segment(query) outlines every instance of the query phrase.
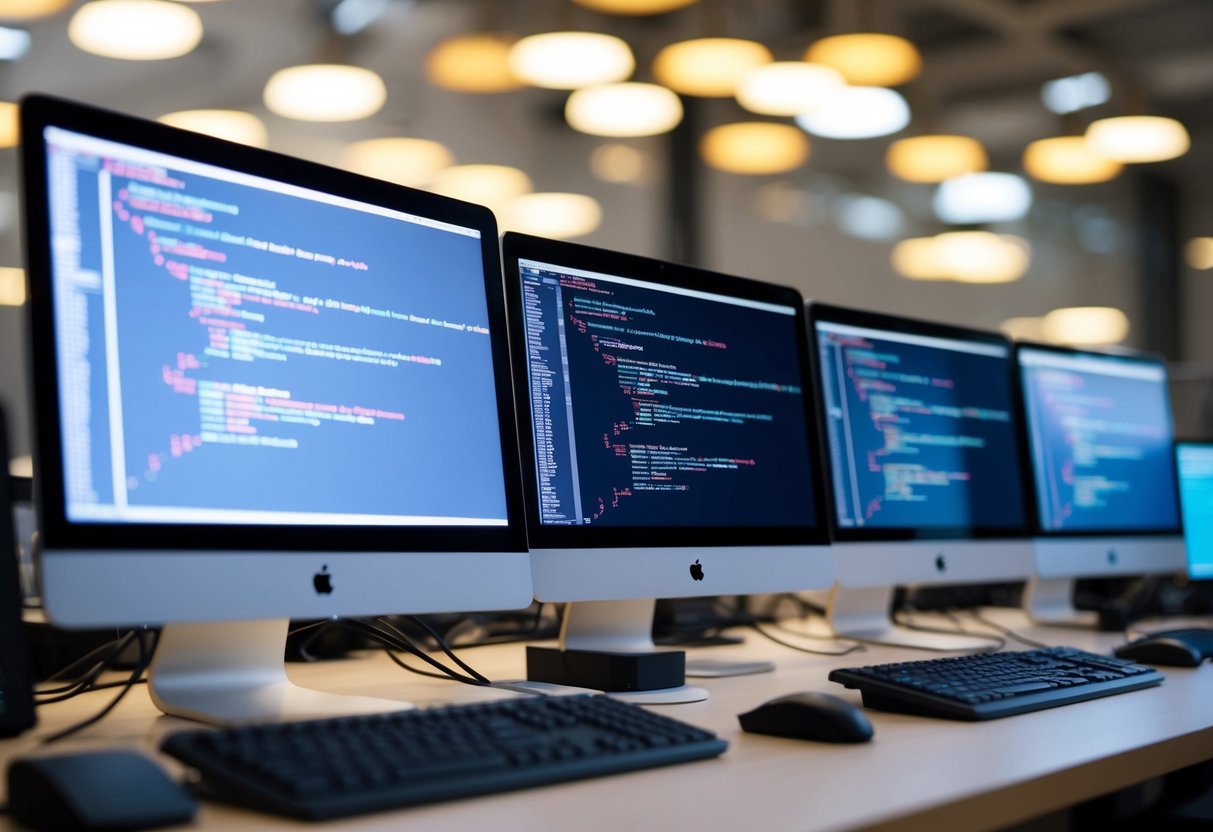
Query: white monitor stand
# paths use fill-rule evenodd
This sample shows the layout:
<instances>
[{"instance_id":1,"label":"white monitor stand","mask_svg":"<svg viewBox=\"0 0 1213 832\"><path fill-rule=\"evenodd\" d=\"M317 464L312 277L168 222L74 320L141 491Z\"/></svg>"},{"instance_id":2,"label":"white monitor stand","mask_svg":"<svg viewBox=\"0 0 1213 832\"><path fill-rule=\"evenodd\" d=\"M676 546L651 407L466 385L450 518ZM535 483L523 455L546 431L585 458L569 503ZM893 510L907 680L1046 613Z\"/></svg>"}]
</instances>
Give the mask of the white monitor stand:
<instances>
[{"instance_id":1,"label":"white monitor stand","mask_svg":"<svg viewBox=\"0 0 1213 832\"><path fill-rule=\"evenodd\" d=\"M1024 610L1034 622L1043 625L1094 628L1099 620L1096 612L1076 610L1073 602L1075 583L1078 578L1117 577L1184 571L1186 564L1186 552L1183 539L1177 536L1110 536L1038 538L1034 541L1035 573L1026 586L1023 599Z\"/></svg>"},{"instance_id":2,"label":"white monitor stand","mask_svg":"<svg viewBox=\"0 0 1213 832\"><path fill-rule=\"evenodd\" d=\"M887 541L835 543L838 580L825 599L825 630L818 634L842 638L851 637L904 647L934 650L986 650L996 643L995 638L913 629L899 625L891 619L891 607L895 585L990 583L1005 580L1021 580L1030 570L1032 549L1029 541L1021 539L991 539L985 540Z\"/></svg>"}]
</instances>

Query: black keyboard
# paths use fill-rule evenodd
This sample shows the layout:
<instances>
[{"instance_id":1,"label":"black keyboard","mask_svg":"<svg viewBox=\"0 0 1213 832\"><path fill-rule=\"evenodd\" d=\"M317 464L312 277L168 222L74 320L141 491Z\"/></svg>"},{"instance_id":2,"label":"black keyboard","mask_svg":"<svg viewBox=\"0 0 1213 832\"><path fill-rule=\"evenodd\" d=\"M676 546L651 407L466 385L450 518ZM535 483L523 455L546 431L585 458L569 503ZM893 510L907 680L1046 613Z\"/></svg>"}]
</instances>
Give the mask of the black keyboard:
<instances>
[{"instance_id":1,"label":"black keyboard","mask_svg":"<svg viewBox=\"0 0 1213 832\"><path fill-rule=\"evenodd\" d=\"M200 772L202 795L276 814L319 820L516 789L714 757L724 751L728 744L709 732L604 696L528 698L373 715L178 733L166 739L161 750Z\"/></svg>"},{"instance_id":2,"label":"black keyboard","mask_svg":"<svg viewBox=\"0 0 1213 832\"><path fill-rule=\"evenodd\" d=\"M986 720L1058 706L1157 685L1164 680L1162 673L1126 660L1065 647L1054 647L1038 650L992 653L836 670L831 672L828 679L861 691L864 705L879 710L965 720Z\"/></svg>"}]
</instances>

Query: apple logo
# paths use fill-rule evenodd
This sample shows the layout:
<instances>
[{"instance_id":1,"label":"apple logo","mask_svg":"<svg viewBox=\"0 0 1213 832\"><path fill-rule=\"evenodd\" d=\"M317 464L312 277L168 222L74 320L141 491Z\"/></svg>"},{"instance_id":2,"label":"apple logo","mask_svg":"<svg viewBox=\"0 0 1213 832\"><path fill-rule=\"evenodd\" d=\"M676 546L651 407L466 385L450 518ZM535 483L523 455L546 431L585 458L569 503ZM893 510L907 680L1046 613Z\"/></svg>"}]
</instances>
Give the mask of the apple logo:
<instances>
[{"instance_id":1,"label":"apple logo","mask_svg":"<svg viewBox=\"0 0 1213 832\"><path fill-rule=\"evenodd\" d=\"M691 577L696 581L702 581L704 578L704 571L698 559L689 567Z\"/></svg>"},{"instance_id":2,"label":"apple logo","mask_svg":"<svg viewBox=\"0 0 1213 832\"><path fill-rule=\"evenodd\" d=\"M945 554L941 552L937 554L934 562L936 570L941 573L945 572L947 568Z\"/></svg>"},{"instance_id":3,"label":"apple logo","mask_svg":"<svg viewBox=\"0 0 1213 832\"><path fill-rule=\"evenodd\" d=\"M322 570L313 576L313 584L315 591L319 594L331 594L333 590L331 575L327 569L327 565L323 565Z\"/></svg>"},{"instance_id":4,"label":"apple logo","mask_svg":"<svg viewBox=\"0 0 1213 832\"><path fill-rule=\"evenodd\" d=\"M1116 551L1113 549L1109 549L1107 553L1107 560L1110 565L1116 565L1118 558Z\"/></svg>"}]
</instances>

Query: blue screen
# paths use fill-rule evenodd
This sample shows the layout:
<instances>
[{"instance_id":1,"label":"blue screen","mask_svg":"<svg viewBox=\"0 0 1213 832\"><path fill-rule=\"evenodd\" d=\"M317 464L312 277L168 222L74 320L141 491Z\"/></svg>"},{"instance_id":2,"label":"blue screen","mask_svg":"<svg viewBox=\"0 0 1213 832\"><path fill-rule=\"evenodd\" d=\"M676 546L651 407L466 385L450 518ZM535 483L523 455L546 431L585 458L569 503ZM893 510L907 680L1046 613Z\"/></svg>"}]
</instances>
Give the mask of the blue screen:
<instances>
[{"instance_id":1,"label":"blue screen","mask_svg":"<svg viewBox=\"0 0 1213 832\"><path fill-rule=\"evenodd\" d=\"M1170 412L1165 369L1159 362L1122 357L1063 353L1022 347L1019 353L1040 524L1044 531L1104 532L1131 531L1177 531L1179 526Z\"/></svg>"},{"instance_id":2,"label":"blue screen","mask_svg":"<svg viewBox=\"0 0 1213 832\"><path fill-rule=\"evenodd\" d=\"M1188 573L1190 578L1200 580L1213 578L1213 444L1180 444L1177 450L1177 459L1182 513L1188 561Z\"/></svg>"},{"instance_id":3,"label":"blue screen","mask_svg":"<svg viewBox=\"0 0 1213 832\"><path fill-rule=\"evenodd\" d=\"M644 282L642 274L624 278L522 260L520 270L540 521L546 525L801 527L815 525L806 411L797 334L797 309Z\"/></svg>"},{"instance_id":4,"label":"blue screen","mask_svg":"<svg viewBox=\"0 0 1213 832\"><path fill-rule=\"evenodd\" d=\"M818 321L816 327L837 520L839 528L936 530L943 529L1019 530L1027 528L1014 417L1009 346L997 342L924 336Z\"/></svg>"},{"instance_id":5,"label":"blue screen","mask_svg":"<svg viewBox=\"0 0 1213 832\"><path fill-rule=\"evenodd\" d=\"M115 522L421 525L506 525L506 509L480 232L55 128L46 129L55 324L67 517L76 522Z\"/></svg>"}]
</instances>

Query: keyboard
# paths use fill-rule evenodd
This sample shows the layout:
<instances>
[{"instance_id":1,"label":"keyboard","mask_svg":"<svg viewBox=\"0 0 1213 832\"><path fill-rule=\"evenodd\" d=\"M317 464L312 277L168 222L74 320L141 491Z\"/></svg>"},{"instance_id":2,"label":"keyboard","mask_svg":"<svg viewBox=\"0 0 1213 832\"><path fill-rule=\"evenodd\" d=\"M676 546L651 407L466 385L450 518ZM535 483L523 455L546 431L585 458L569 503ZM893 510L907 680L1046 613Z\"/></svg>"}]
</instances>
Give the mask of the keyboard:
<instances>
[{"instance_id":1,"label":"keyboard","mask_svg":"<svg viewBox=\"0 0 1213 832\"><path fill-rule=\"evenodd\" d=\"M1156 670L1126 660L1066 647L1055 647L1037 650L992 653L834 670L828 679L861 691L864 706L881 710L963 720L989 720L1159 685L1165 677Z\"/></svg>"},{"instance_id":2,"label":"keyboard","mask_svg":"<svg viewBox=\"0 0 1213 832\"><path fill-rule=\"evenodd\" d=\"M372 715L177 733L164 740L161 750L199 772L201 795L263 811L311 820L328 819L690 761L720 755L728 745L712 733L601 695L526 698Z\"/></svg>"}]
</instances>

